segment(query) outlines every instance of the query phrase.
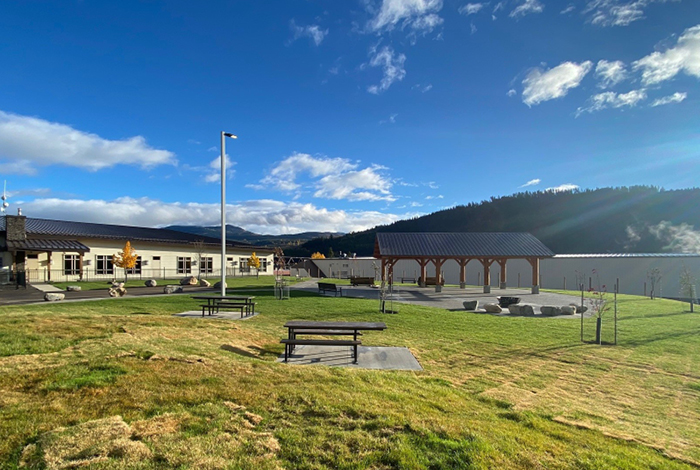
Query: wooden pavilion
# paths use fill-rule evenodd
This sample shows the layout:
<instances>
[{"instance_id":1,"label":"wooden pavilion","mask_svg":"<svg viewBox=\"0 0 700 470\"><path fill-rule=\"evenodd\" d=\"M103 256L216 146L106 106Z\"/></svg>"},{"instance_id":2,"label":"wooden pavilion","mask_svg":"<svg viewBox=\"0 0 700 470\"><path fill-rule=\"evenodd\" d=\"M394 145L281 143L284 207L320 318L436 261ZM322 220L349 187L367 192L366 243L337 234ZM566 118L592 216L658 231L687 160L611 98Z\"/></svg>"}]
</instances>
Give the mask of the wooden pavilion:
<instances>
[{"instance_id":1,"label":"wooden pavilion","mask_svg":"<svg viewBox=\"0 0 700 470\"><path fill-rule=\"evenodd\" d=\"M442 266L447 260L455 260L460 268L460 288L466 288L466 265L474 259L483 265L484 293L490 292L491 275L490 270L492 263L500 264L500 288L505 290L507 274L506 266L509 259L526 259L532 267L532 293L539 293L539 268L541 259L554 257L554 253L531 234L518 232L471 232L469 233L377 233L373 257L381 259L382 269L382 280L393 279L393 267L400 260L415 260L420 266L420 278L424 287L427 276L427 267L430 262L435 266L435 277L440 285Z\"/></svg>"}]
</instances>

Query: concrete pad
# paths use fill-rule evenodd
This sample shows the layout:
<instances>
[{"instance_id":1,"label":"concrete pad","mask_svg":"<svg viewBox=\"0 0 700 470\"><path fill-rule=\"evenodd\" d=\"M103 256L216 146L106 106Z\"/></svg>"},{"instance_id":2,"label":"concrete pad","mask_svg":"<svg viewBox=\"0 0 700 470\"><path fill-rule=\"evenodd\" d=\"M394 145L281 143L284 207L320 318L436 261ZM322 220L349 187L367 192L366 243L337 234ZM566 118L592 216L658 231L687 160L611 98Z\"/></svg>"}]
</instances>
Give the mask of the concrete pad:
<instances>
[{"instance_id":1,"label":"concrete pad","mask_svg":"<svg viewBox=\"0 0 700 470\"><path fill-rule=\"evenodd\" d=\"M187 311L185 312L172 314L174 316L205 319L205 318L214 319L239 320L247 320L256 317L261 312L257 312L251 315L241 317L239 312L227 312L221 311L217 314L207 315L209 314L202 315L201 311Z\"/></svg>"},{"instance_id":2,"label":"concrete pad","mask_svg":"<svg viewBox=\"0 0 700 470\"><path fill-rule=\"evenodd\" d=\"M31 286L40 291L45 293L50 292L65 292L64 290L57 287L51 284L39 283L32 283ZM75 284L78 285L80 284Z\"/></svg>"},{"instance_id":3,"label":"concrete pad","mask_svg":"<svg viewBox=\"0 0 700 470\"><path fill-rule=\"evenodd\" d=\"M352 347L302 345L296 346L287 364L300 365L321 365L339 367L351 367L363 369L388 370L410 370L419 371L423 369L407 347L379 347L359 346L358 351L358 363L353 365ZM284 362L284 353L278 358L277 362Z\"/></svg>"}]
</instances>

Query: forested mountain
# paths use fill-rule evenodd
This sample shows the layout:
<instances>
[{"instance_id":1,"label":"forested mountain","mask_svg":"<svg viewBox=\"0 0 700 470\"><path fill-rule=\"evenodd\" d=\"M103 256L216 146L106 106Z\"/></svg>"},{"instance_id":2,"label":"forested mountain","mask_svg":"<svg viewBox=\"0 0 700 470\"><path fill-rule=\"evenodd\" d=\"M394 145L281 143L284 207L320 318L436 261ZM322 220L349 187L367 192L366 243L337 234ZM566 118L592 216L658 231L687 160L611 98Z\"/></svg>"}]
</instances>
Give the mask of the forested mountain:
<instances>
[{"instance_id":1,"label":"forested mountain","mask_svg":"<svg viewBox=\"0 0 700 470\"><path fill-rule=\"evenodd\" d=\"M239 227L226 224L226 236L228 241L236 241L261 246L275 245L284 247L298 245L311 239L327 237L334 234L323 232L307 232L295 234L271 235L264 235L251 232ZM177 225L164 227L168 229L216 238L221 238L221 226L184 226ZM334 235L343 235L337 233Z\"/></svg>"},{"instance_id":2,"label":"forested mountain","mask_svg":"<svg viewBox=\"0 0 700 470\"><path fill-rule=\"evenodd\" d=\"M298 247L285 250L286 254L301 256L317 252L328 255L329 251L355 253L359 256L372 255L376 232L530 232L556 253L631 253L654 252L700 252L700 233L693 231L693 227L700 229L700 188L677 190L663 190L658 188L637 186L565 192L526 192L456 207L424 216L338 237L311 240Z\"/></svg>"}]
</instances>

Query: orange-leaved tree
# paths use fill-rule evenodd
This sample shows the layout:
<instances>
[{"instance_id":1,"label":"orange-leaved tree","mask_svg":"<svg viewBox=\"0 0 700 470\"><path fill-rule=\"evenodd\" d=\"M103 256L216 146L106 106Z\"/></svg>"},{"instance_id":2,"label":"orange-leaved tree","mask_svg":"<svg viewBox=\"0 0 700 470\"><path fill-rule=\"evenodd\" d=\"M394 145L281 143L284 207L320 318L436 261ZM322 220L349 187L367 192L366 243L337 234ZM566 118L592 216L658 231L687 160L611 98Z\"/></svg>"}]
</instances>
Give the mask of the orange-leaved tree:
<instances>
[{"instance_id":1,"label":"orange-leaved tree","mask_svg":"<svg viewBox=\"0 0 700 470\"><path fill-rule=\"evenodd\" d=\"M311 259L325 259L325 255L319 252L316 252L311 255Z\"/></svg>"},{"instance_id":2,"label":"orange-leaved tree","mask_svg":"<svg viewBox=\"0 0 700 470\"><path fill-rule=\"evenodd\" d=\"M115 266L125 269L125 283L127 280L127 270L134 268L138 257L135 251L131 246L129 241L127 241L122 251L114 255L112 261Z\"/></svg>"},{"instance_id":3,"label":"orange-leaved tree","mask_svg":"<svg viewBox=\"0 0 700 470\"><path fill-rule=\"evenodd\" d=\"M256 275L259 274L259 269L261 265L260 259L257 256L255 252L253 252L251 256L248 260L248 266L250 267L254 267L256 270Z\"/></svg>"}]
</instances>

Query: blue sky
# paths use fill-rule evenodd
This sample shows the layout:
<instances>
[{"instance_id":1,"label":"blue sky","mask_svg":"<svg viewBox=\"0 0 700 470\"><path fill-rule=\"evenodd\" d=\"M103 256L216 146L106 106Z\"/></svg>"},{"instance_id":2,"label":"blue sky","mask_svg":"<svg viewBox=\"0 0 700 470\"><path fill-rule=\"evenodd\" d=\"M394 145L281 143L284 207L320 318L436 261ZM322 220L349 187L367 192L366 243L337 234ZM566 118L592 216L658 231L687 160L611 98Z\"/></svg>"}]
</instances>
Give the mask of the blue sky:
<instances>
[{"instance_id":1,"label":"blue sky","mask_svg":"<svg viewBox=\"0 0 700 470\"><path fill-rule=\"evenodd\" d=\"M447 0L346 0L190 2L10 1L0 2L0 179L7 180L11 214L20 206L27 216L139 225L199 224L216 225L219 218L219 133L222 129L240 136L226 142L231 171L227 174L229 222L260 233L286 233L310 230L355 231L456 205L521 191L647 184L673 189L697 186L700 169L700 3L696 0L510 0L486 2Z\"/></svg>"}]
</instances>

